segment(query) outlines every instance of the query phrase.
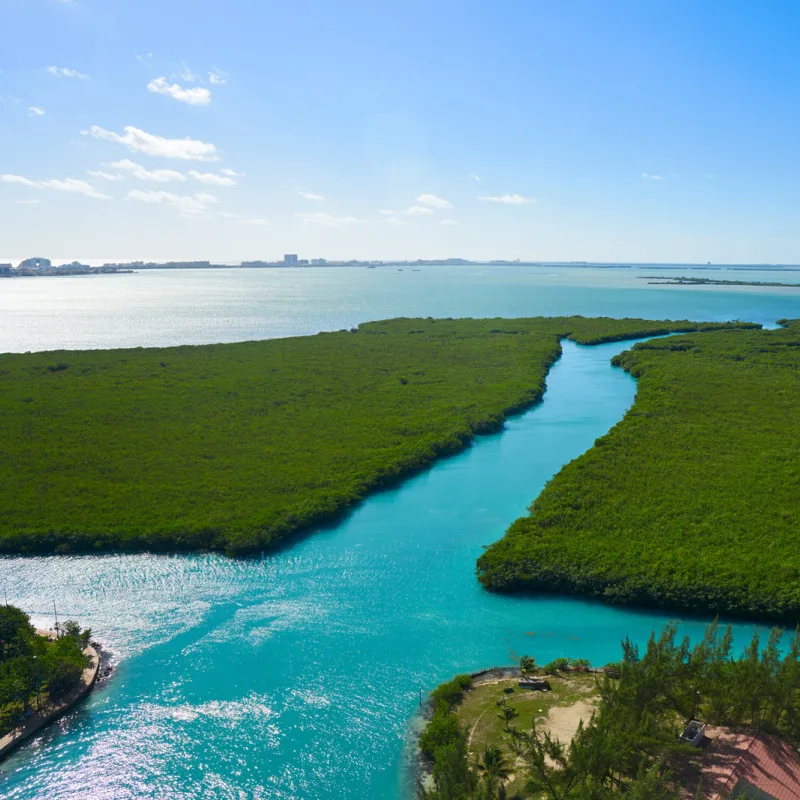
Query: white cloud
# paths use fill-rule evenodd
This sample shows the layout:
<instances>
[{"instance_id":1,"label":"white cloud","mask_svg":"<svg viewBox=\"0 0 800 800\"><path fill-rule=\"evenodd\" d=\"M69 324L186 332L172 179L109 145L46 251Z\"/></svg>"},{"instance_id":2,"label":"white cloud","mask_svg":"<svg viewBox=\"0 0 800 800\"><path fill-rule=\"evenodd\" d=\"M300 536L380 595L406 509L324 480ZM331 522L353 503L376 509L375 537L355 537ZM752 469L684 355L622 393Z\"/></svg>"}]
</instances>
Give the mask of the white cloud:
<instances>
[{"instance_id":1,"label":"white cloud","mask_svg":"<svg viewBox=\"0 0 800 800\"><path fill-rule=\"evenodd\" d=\"M650 174L646 172L641 172L641 179L652 180L659 180L657 181L663 180L663 176L656 174Z\"/></svg>"},{"instance_id":2,"label":"white cloud","mask_svg":"<svg viewBox=\"0 0 800 800\"><path fill-rule=\"evenodd\" d=\"M65 180L53 179L40 182L44 188L51 188L56 190L82 194L89 197L97 199L112 199L107 195L103 194L98 191L88 183L84 181L70 178L63 179Z\"/></svg>"},{"instance_id":3,"label":"white cloud","mask_svg":"<svg viewBox=\"0 0 800 800\"><path fill-rule=\"evenodd\" d=\"M215 205L218 201L214 195L201 193L192 195L180 195L161 190L132 190L127 193L128 198L151 204L162 204L171 206L178 210L182 216L196 216L207 213L211 206Z\"/></svg>"},{"instance_id":4,"label":"white cloud","mask_svg":"<svg viewBox=\"0 0 800 800\"><path fill-rule=\"evenodd\" d=\"M31 187L42 188L40 183L18 175L8 174L2 174L0 177L0 181L7 183L17 183Z\"/></svg>"},{"instance_id":5,"label":"white cloud","mask_svg":"<svg viewBox=\"0 0 800 800\"><path fill-rule=\"evenodd\" d=\"M429 193L425 193L416 198L416 201L440 210L445 209L449 209L453 207L451 203L446 200Z\"/></svg>"},{"instance_id":6,"label":"white cloud","mask_svg":"<svg viewBox=\"0 0 800 800\"><path fill-rule=\"evenodd\" d=\"M153 53L149 52L145 54L136 54L136 59L141 62L146 63L152 59Z\"/></svg>"},{"instance_id":7,"label":"white cloud","mask_svg":"<svg viewBox=\"0 0 800 800\"><path fill-rule=\"evenodd\" d=\"M480 183L481 179L477 174L470 174L469 177L475 181Z\"/></svg>"},{"instance_id":8,"label":"white cloud","mask_svg":"<svg viewBox=\"0 0 800 800\"><path fill-rule=\"evenodd\" d=\"M379 220L379 224L400 225L406 225L407 223L403 221L397 216L388 216L386 219Z\"/></svg>"},{"instance_id":9,"label":"white cloud","mask_svg":"<svg viewBox=\"0 0 800 800\"><path fill-rule=\"evenodd\" d=\"M440 224L444 226L456 226L460 224L455 220L451 219L450 219L443 219Z\"/></svg>"},{"instance_id":10,"label":"white cloud","mask_svg":"<svg viewBox=\"0 0 800 800\"><path fill-rule=\"evenodd\" d=\"M407 209L405 213L412 216L420 216L433 214L434 212L432 209L424 206L418 206L414 205Z\"/></svg>"},{"instance_id":11,"label":"white cloud","mask_svg":"<svg viewBox=\"0 0 800 800\"><path fill-rule=\"evenodd\" d=\"M394 215L398 213L393 210L387 209L379 209L377 213L389 216Z\"/></svg>"},{"instance_id":12,"label":"white cloud","mask_svg":"<svg viewBox=\"0 0 800 800\"><path fill-rule=\"evenodd\" d=\"M34 106L30 106L28 110L29 112L29 116L35 117L39 117L44 115L45 113L44 109Z\"/></svg>"},{"instance_id":13,"label":"white cloud","mask_svg":"<svg viewBox=\"0 0 800 800\"><path fill-rule=\"evenodd\" d=\"M325 199L323 196L310 192L303 191L298 189L297 192L298 195L305 199L315 201L324 201Z\"/></svg>"},{"instance_id":14,"label":"white cloud","mask_svg":"<svg viewBox=\"0 0 800 800\"><path fill-rule=\"evenodd\" d=\"M272 223L268 220L261 218L245 218L240 220L240 223L255 226L270 226Z\"/></svg>"},{"instance_id":15,"label":"white cloud","mask_svg":"<svg viewBox=\"0 0 800 800\"><path fill-rule=\"evenodd\" d=\"M18 175L8 174L4 174L0 176L0 182L11 183L15 183L39 189L50 189L67 192L77 193L97 199L112 199L109 197L99 192L87 182L80 180L69 178L64 179L32 180Z\"/></svg>"},{"instance_id":16,"label":"white cloud","mask_svg":"<svg viewBox=\"0 0 800 800\"><path fill-rule=\"evenodd\" d=\"M142 166L128 159L124 159L120 161L112 162L109 166L114 169L122 170L128 173L133 177L140 180L158 182L186 181L186 177L181 173L174 170L166 169L149 170Z\"/></svg>"},{"instance_id":17,"label":"white cloud","mask_svg":"<svg viewBox=\"0 0 800 800\"><path fill-rule=\"evenodd\" d=\"M535 198L528 198L516 193L514 194L506 194L498 196L482 196L478 197L479 200L509 205L519 205L536 202Z\"/></svg>"},{"instance_id":18,"label":"white cloud","mask_svg":"<svg viewBox=\"0 0 800 800\"><path fill-rule=\"evenodd\" d=\"M186 160L211 161L218 160L216 149L213 144L187 138L181 139L169 139L148 133L131 126L126 126L124 136L97 126L92 126L88 133L96 138L117 142L125 145L133 152L141 152L151 156L174 158Z\"/></svg>"},{"instance_id":19,"label":"white cloud","mask_svg":"<svg viewBox=\"0 0 800 800\"><path fill-rule=\"evenodd\" d=\"M219 174L231 177L244 177L244 173L239 173L229 168L223 168L219 170Z\"/></svg>"},{"instance_id":20,"label":"white cloud","mask_svg":"<svg viewBox=\"0 0 800 800\"><path fill-rule=\"evenodd\" d=\"M88 75L71 68L61 68L54 66L47 66L47 72L56 77L74 78L75 79L86 80L90 79Z\"/></svg>"},{"instance_id":21,"label":"white cloud","mask_svg":"<svg viewBox=\"0 0 800 800\"><path fill-rule=\"evenodd\" d=\"M103 171L99 170L95 171L91 170L87 170L88 174L94 177L109 181L119 181L123 180L123 176L119 174L113 174Z\"/></svg>"},{"instance_id":22,"label":"white cloud","mask_svg":"<svg viewBox=\"0 0 800 800\"><path fill-rule=\"evenodd\" d=\"M226 83L229 74L215 67L213 71L209 72L208 77L209 82L213 85L222 85Z\"/></svg>"},{"instance_id":23,"label":"white cloud","mask_svg":"<svg viewBox=\"0 0 800 800\"><path fill-rule=\"evenodd\" d=\"M209 89L202 87L194 87L189 89L185 89L178 84L169 84L166 78L162 76L149 82L146 89L151 92L169 96L178 101L193 105L208 105L211 100L211 93Z\"/></svg>"},{"instance_id":24,"label":"white cloud","mask_svg":"<svg viewBox=\"0 0 800 800\"><path fill-rule=\"evenodd\" d=\"M223 212L218 213L221 217L231 219L239 219L242 215L237 213L229 212Z\"/></svg>"},{"instance_id":25,"label":"white cloud","mask_svg":"<svg viewBox=\"0 0 800 800\"><path fill-rule=\"evenodd\" d=\"M28 205L38 204L41 202L37 199L26 199L24 200L20 200L14 201L17 203L15 204Z\"/></svg>"},{"instance_id":26,"label":"white cloud","mask_svg":"<svg viewBox=\"0 0 800 800\"><path fill-rule=\"evenodd\" d=\"M336 217L324 212L316 212L314 213L297 213L296 216L302 219L306 224L314 224L326 227L338 228L346 224L360 223L362 220L351 216L341 217Z\"/></svg>"},{"instance_id":27,"label":"white cloud","mask_svg":"<svg viewBox=\"0 0 800 800\"><path fill-rule=\"evenodd\" d=\"M188 174L197 180L203 183L212 185L227 186L236 185L236 181L233 178L212 173L201 173L191 169Z\"/></svg>"}]
</instances>

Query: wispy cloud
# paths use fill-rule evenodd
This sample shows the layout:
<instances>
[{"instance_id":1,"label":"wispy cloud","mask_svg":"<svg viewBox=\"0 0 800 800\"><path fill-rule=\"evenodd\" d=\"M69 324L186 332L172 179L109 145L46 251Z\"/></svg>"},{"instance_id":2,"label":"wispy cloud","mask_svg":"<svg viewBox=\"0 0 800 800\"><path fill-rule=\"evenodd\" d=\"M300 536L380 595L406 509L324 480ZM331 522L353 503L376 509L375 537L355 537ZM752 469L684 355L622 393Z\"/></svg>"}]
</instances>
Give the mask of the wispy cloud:
<instances>
[{"instance_id":1,"label":"wispy cloud","mask_svg":"<svg viewBox=\"0 0 800 800\"><path fill-rule=\"evenodd\" d=\"M430 215L435 213L433 209L423 206L414 205L406 209L404 213L413 216L419 216Z\"/></svg>"},{"instance_id":2,"label":"wispy cloud","mask_svg":"<svg viewBox=\"0 0 800 800\"><path fill-rule=\"evenodd\" d=\"M481 182L481 178L476 174L470 174L468 177L477 182Z\"/></svg>"},{"instance_id":3,"label":"wispy cloud","mask_svg":"<svg viewBox=\"0 0 800 800\"><path fill-rule=\"evenodd\" d=\"M244 173L239 173L232 169L228 168L223 168L218 171L222 175L230 177L244 177Z\"/></svg>"},{"instance_id":4,"label":"wispy cloud","mask_svg":"<svg viewBox=\"0 0 800 800\"><path fill-rule=\"evenodd\" d=\"M213 85L222 85L226 83L228 78L228 73L225 72L215 67L208 75L209 82Z\"/></svg>"},{"instance_id":5,"label":"wispy cloud","mask_svg":"<svg viewBox=\"0 0 800 800\"><path fill-rule=\"evenodd\" d=\"M444 199L429 193L422 194L416 198L416 201L423 204L439 210L453 208L452 203Z\"/></svg>"},{"instance_id":6,"label":"wispy cloud","mask_svg":"<svg viewBox=\"0 0 800 800\"><path fill-rule=\"evenodd\" d=\"M392 215L379 220L379 224L385 224L397 226L398 225L406 225L409 223L402 221L398 216Z\"/></svg>"},{"instance_id":7,"label":"wispy cloud","mask_svg":"<svg viewBox=\"0 0 800 800\"><path fill-rule=\"evenodd\" d=\"M242 218L239 223L254 226L270 226L272 223L268 220L261 218Z\"/></svg>"},{"instance_id":8,"label":"wispy cloud","mask_svg":"<svg viewBox=\"0 0 800 800\"><path fill-rule=\"evenodd\" d=\"M161 190L132 190L127 193L127 198L150 204L166 205L175 208L181 216L195 217L207 213L213 205L218 203L217 198L213 195L205 193L200 193L192 195L180 195Z\"/></svg>"},{"instance_id":9,"label":"wispy cloud","mask_svg":"<svg viewBox=\"0 0 800 800\"><path fill-rule=\"evenodd\" d=\"M34 106L30 106L28 110L29 112L29 116L34 117L42 117L45 113L44 109Z\"/></svg>"},{"instance_id":10,"label":"wispy cloud","mask_svg":"<svg viewBox=\"0 0 800 800\"><path fill-rule=\"evenodd\" d=\"M202 87L194 87L186 89L177 84L169 84L166 78L162 76L151 81L147 85L147 89L151 92L168 96L180 102L192 105L208 105L211 101L211 93L209 89Z\"/></svg>"},{"instance_id":11,"label":"wispy cloud","mask_svg":"<svg viewBox=\"0 0 800 800\"><path fill-rule=\"evenodd\" d=\"M123 180L124 176L120 174L113 174L100 170L88 170L88 175L105 180L114 182Z\"/></svg>"},{"instance_id":12,"label":"wispy cloud","mask_svg":"<svg viewBox=\"0 0 800 800\"><path fill-rule=\"evenodd\" d=\"M15 204L26 205L33 205L41 203L38 199L24 199L22 200L17 200Z\"/></svg>"},{"instance_id":13,"label":"wispy cloud","mask_svg":"<svg viewBox=\"0 0 800 800\"><path fill-rule=\"evenodd\" d=\"M311 192L309 192L298 189L297 194L301 197L308 200L315 201L323 201L326 199L322 196Z\"/></svg>"},{"instance_id":14,"label":"wispy cloud","mask_svg":"<svg viewBox=\"0 0 800 800\"><path fill-rule=\"evenodd\" d=\"M108 200L110 197L101 193L90 184L85 181L69 178L63 179L33 180L29 179L23 176L11 174L4 174L0 176L0 182L9 183L14 183L33 188L46 189L81 194L96 199Z\"/></svg>"},{"instance_id":15,"label":"wispy cloud","mask_svg":"<svg viewBox=\"0 0 800 800\"><path fill-rule=\"evenodd\" d=\"M337 217L325 212L305 213L298 212L296 216L301 219L307 224L319 225L324 227L339 228L345 225L359 223L363 221L351 216Z\"/></svg>"},{"instance_id":16,"label":"wispy cloud","mask_svg":"<svg viewBox=\"0 0 800 800\"><path fill-rule=\"evenodd\" d=\"M211 173L201 173L191 169L188 174L195 179L205 184L223 186L229 186L236 185L236 181L230 176Z\"/></svg>"},{"instance_id":17,"label":"wispy cloud","mask_svg":"<svg viewBox=\"0 0 800 800\"><path fill-rule=\"evenodd\" d=\"M459 224L456 220L452 219L445 219L441 220L440 224L444 226L458 226Z\"/></svg>"},{"instance_id":18,"label":"wispy cloud","mask_svg":"<svg viewBox=\"0 0 800 800\"><path fill-rule=\"evenodd\" d=\"M53 66L47 66L47 72L51 75L58 77L71 78L83 80L89 80L89 75L71 68L64 68Z\"/></svg>"},{"instance_id":19,"label":"wispy cloud","mask_svg":"<svg viewBox=\"0 0 800 800\"><path fill-rule=\"evenodd\" d=\"M185 62L181 62L181 66L177 76L183 81L192 83L197 82L199 78L188 66Z\"/></svg>"},{"instance_id":20,"label":"wispy cloud","mask_svg":"<svg viewBox=\"0 0 800 800\"><path fill-rule=\"evenodd\" d=\"M148 63L152 59L153 53L149 52L144 54L136 54L136 59L143 63Z\"/></svg>"},{"instance_id":21,"label":"wispy cloud","mask_svg":"<svg viewBox=\"0 0 800 800\"><path fill-rule=\"evenodd\" d=\"M168 169L149 170L142 166L128 159L124 159L119 161L113 162L109 165L112 169L122 170L139 180L158 182L172 182L176 181L183 182L187 180L183 174L174 170Z\"/></svg>"},{"instance_id":22,"label":"wispy cloud","mask_svg":"<svg viewBox=\"0 0 800 800\"><path fill-rule=\"evenodd\" d=\"M640 178L653 181L658 181L663 180L663 176L658 174L651 174L646 172L642 172Z\"/></svg>"},{"instance_id":23,"label":"wispy cloud","mask_svg":"<svg viewBox=\"0 0 800 800\"><path fill-rule=\"evenodd\" d=\"M478 199L484 201L508 205L519 205L531 203L535 203L537 201L533 198L529 198L519 194L514 193L495 196L479 196Z\"/></svg>"},{"instance_id":24,"label":"wispy cloud","mask_svg":"<svg viewBox=\"0 0 800 800\"><path fill-rule=\"evenodd\" d=\"M388 216L395 215L397 212L393 210L389 209L379 209L377 213Z\"/></svg>"},{"instance_id":25,"label":"wispy cloud","mask_svg":"<svg viewBox=\"0 0 800 800\"><path fill-rule=\"evenodd\" d=\"M102 128L98 126L92 126L88 132L93 137L119 143L125 145L133 152L141 152L151 156L173 158L186 160L209 161L218 160L216 148L213 144L187 138L181 139L169 139L148 133L131 126L126 126L122 135Z\"/></svg>"}]
</instances>

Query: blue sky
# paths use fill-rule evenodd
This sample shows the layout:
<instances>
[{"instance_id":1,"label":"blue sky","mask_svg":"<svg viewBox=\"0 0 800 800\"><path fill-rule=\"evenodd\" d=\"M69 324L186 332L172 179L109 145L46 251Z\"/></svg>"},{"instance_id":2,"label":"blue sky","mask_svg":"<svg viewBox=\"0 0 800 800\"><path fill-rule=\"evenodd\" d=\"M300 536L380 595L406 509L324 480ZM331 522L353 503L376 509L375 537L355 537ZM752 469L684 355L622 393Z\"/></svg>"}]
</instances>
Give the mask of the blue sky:
<instances>
[{"instance_id":1,"label":"blue sky","mask_svg":"<svg viewBox=\"0 0 800 800\"><path fill-rule=\"evenodd\" d=\"M60 259L206 258L229 261L279 257L285 252L328 258L441 257L800 263L798 120L800 116L800 4L778 0L768 3L625 0L363 2L323 0L206 2L202 0L0 0L0 261L37 254Z\"/></svg>"}]
</instances>

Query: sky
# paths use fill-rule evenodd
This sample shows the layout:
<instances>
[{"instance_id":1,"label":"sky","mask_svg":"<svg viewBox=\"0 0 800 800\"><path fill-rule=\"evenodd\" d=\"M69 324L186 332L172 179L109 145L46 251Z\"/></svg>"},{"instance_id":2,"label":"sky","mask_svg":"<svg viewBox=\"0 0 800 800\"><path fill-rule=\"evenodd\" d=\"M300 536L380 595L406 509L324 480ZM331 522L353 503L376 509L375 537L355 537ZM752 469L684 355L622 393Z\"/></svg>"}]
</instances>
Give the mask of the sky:
<instances>
[{"instance_id":1,"label":"sky","mask_svg":"<svg viewBox=\"0 0 800 800\"><path fill-rule=\"evenodd\" d=\"M403 0L227 0L0 0L0 262L38 255L59 260L275 259L290 251L306 258L441 258L669 262L800 263L800 48L800 3L700 0Z\"/></svg>"}]
</instances>

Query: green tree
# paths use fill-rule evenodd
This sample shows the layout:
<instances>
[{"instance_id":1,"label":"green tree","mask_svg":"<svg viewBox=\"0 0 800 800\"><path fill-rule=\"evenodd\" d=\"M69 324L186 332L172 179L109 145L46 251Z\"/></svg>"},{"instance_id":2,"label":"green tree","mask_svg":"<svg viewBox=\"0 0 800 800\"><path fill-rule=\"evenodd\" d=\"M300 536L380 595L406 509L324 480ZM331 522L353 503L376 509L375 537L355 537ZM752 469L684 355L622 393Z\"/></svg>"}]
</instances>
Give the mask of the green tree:
<instances>
[{"instance_id":1,"label":"green tree","mask_svg":"<svg viewBox=\"0 0 800 800\"><path fill-rule=\"evenodd\" d=\"M524 655L520 658L519 665L520 671L523 677L536 671L536 663L534 658L530 656Z\"/></svg>"},{"instance_id":2,"label":"green tree","mask_svg":"<svg viewBox=\"0 0 800 800\"><path fill-rule=\"evenodd\" d=\"M482 777L487 799L492 800L497 796L502 799L505 795L503 783L511 773L508 763L501 749L496 746L486 746L476 766L479 773Z\"/></svg>"},{"instance_id":3,"label":"green tree","mask_svg":"<svg viewBox=\"0 0 800 800\"><path fill-rule=\"evenodd\" d=\"M510 722L519 716L518 710L513 706L508 705L504 700L500 706L500 712L497 716L505 722L505 728L506 732L509 732L509 728Z\"/></svg>"}]
</instances>

